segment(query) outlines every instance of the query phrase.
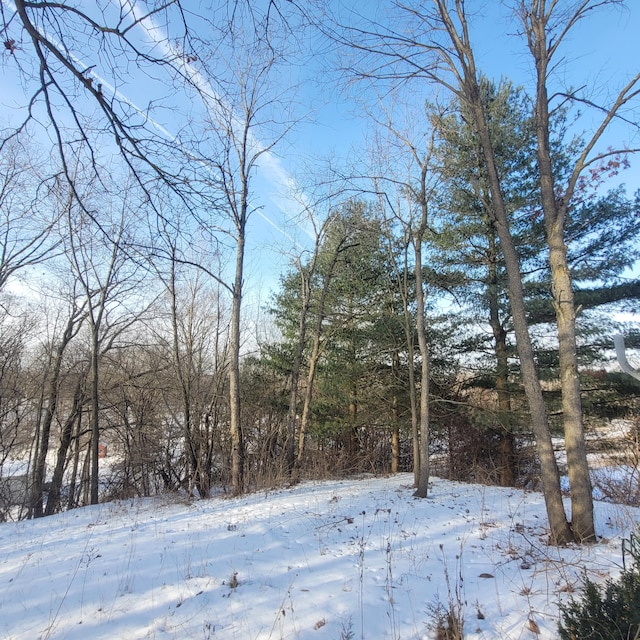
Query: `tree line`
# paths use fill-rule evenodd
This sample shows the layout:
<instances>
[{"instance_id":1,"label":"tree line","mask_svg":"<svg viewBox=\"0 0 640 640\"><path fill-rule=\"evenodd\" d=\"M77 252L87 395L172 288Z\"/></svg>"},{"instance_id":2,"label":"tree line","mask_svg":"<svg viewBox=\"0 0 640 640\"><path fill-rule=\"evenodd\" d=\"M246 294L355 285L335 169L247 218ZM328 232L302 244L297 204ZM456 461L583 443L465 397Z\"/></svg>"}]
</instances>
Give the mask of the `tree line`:
<instances>
[{"instance_id":1,"label":"tree line","mask_svg":"<svg viewBox=\"0 0 640 640\"><path fill-rule=\"evenodd\" d=\"M583 90L556 91L554 71L569 35L596 10L613 10L620 1L512 2L513 18L531 58L534 80L530 88L490 79L476 64L472 19L463 0L435 0L427 5L390 4L387 22L361 15L350 21L333 4L306 9L289 3L228 3L193 16L177 0L114 11L109 3L86 12L69 5L21 2L2 14L5 55L26 90L21 122L6 122L2 136L1 388L1 463L27 460L28 493L18 517L37 517L113 495L146 494L181 488L206 497L216 485L237 494L252 488L337 473L414 471L417 497L427 496L432 463L454 477L539 487L543 489L553 543L596 539L585 432L590 419L634 414L633 384L604 370L614 309L636 311L639 281L626 275L638 260L639 196L608 184L627 167L633 147L602 148L603 137L613 122L633 130L640 78L635 72L600 105ZM312 246L293 257L270 304L271 332L246 349L246 246L259 207L255 172L285 140L293 124L291 87L280 80L292 61L306 56L296 32L302 28L349 54L335 65L364 90L370 159L320 178L308 171L322 195L303 198L302 214L313 235ZM129 64L164 82L165 94L141 108L117 88L127 82ZM571 518L566 517L552 435L564 435L571 500ZM173 134L162 125L173 102L204 104ZM578 107L594 109L596 124L578 134L572 120ZM100 470L101 442L114 454L108 487ZM416 86L431 89L425 104L406 99ZM21 276L38 294L15 293Z\"/></svg>"}]
</instances>

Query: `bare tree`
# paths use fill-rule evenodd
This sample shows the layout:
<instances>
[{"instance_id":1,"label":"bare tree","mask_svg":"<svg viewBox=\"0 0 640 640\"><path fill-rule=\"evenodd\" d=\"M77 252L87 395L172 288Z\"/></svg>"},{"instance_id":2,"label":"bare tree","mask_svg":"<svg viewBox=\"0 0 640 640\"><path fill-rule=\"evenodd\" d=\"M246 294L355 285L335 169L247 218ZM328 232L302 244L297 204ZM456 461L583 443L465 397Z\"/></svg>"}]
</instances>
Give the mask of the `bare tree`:
<instances>
[{"instance_id":1,"label":"bare tree","mask_svg":"<svg viewBox=\"0 0 640 640\"><path fill-rule=\"evenodd\" d=\"M66 214L65 255L84 297L89 327L91 431L91 449L90 498L91 504L97 504L99 496L100 385L101 358L112 348L118 337L137 317L139 312L134 310L141 299L143 308L150 303L142 292L141 283L143 274L138 263L132 260L130 249L133 244L136 220L132 213L131 194L124 185L119 200L107 201L99 197L94 199L90 217L85 215L86 207L69 206ZM82 194L82 201L86 204L90 202L89 197ZM77 177L74 181L76 193L79 189Z\"/></svg>"},{"instance_id":2,"label":"bare tree","mask_svg":"<svg viewBox=\"0 0 640 640\"><path fill-rule=\"evenodd\" d=\"M291 368L289 383L289 403L287 416L286 452L287 466L293 482L297 481L297 473L304 456L305 434L309 417L309 406L310 402L305 395L303 413L305 420L301 422L297 450L296 445L299 385L307 336L314 281L317 272L319 252L323 242L327 227L331 220L330 215L318 228L311 213L309 217L315 233L314 247L310 258L307 263L303 265L301 256L296 257L296 265L300 281L300 306L298 320L297 340ZM313 382L316 364L313 354L317 357L319 350L315 337L321 330L321 322L319 328L317 323L314 337L314 344L309 372L313 372L311 379L307 378L307 390L312 393ZM320 307L324 306L321 298ZM321 308L318 313L323 313Z\"/></svg>"},{"instance_id":3,"label":"bare tree","mask_svg":"<svg viewBox=\"0 0 640 640\"><path fill-rule=\"evenodd\" d=\"M154 118L154 96L139 105L126 95L131 86L130 70L147 75L150 80L160 76L165 100L168 87L194 86L189 70L191 62L198 58L179 0L161 0L144 7L141 3L128 3L117 7L108 2L99 2L83 8L62 3L17 1L12 6L2 5L0 32L8 59L7 64L25 91L25 101L20 120L3 131L0 149L17 136L28 134L37 138L43 129L49 133L62 164L62 172L80 202L82 193L74 191L74 174L78 153L84 149L96 178L100 172L98 157L107 147L119 155L135 177L138 185L146 192L148 176L158 178L186 197L183 182L172 170L176 149L171 136Z\"/></svg>"},{"instance_id":4,"label":"bare tree","mask_svg":"<svg viewBox=\"0 0 640 640\"><path fill-rule=\"evenodd\" d=\"M323 224L324 234L316 235L319 244L330 230L333 236L323 260L322 269L318 264L320 246L318 246L312 260L313 269L319 271L321 284L316 292L318 297L315 310L315 321L312 329L313 343L307 362L307 375L298 435L298 441L294 477L297 478L297 472L304 459L307 434L311 416L311 407L318 364L322 353L327 306L327 301L340 255L348 244L349 238L349 229L345 228L337 214L333 213L328 216ZM307 305L311 304L311 291L308 291L309 298ZM304 346L299 340L298 349Z\"/></svg>"},{"instance_id":5,"label":"bare tree","mask_svg":"<svg viewBox=\"0 0 640 640\"><path fill-rule=\"evenodd\" d=\"M221 242L220 233L234 240L235 272L230 279L198 265L227 288L232 300L230 331L231 343L229 370L233 492L243 491L244 451L240 410L239 370L241 339L241 318L247 226L255 207L251 182L259 160L269 162L271 150L289 128L289 107L273 74L284 59L281 46L294 34L287 23L289 7L273 0L260 7L242 0L208 6L199 16L185 10L179 0L114 5L105 0L86 7L69 6L64 3L36 3L19 0L10 8L3 5L1 31L10 66L27 91L22 120L4 132L0 145L25 133L37 133L40 121L45 123L62 163L62 171L84 216L93 222L115 247L119 242L117 229L100 225L86 193L76 184L75 170L80 162L105 192L110 188L101 166L101 157L108 154L119 157L162 225L172 222L157 200L156 183L168 188L209 232L213 242ZM184 122L193 123L197 117L191 107L197 101L196 112L207 114L209 125L204 143L200 131L196 142L170 132L165 126L167 112L176 122L175 104L185 105ZM137 93L132 73L142 74L160 92L137 103L132 96ZM186 20L197 20L199 33L195 36ZM222 209L224 215L212 222Z\"/></svg>"},{"instance_id":6,"label":"bare tree","mask_svg":"<svg viewBox=\"0 0 640 640\"><path fill-rule=\"evenodd\" d=\"M21 518L30 500L28 493L28 478L25 472L19 472L17 480L12 480L10 465L13 460L20 459L28 451L32 438L31 419L34 407L29 398L28 369L26 361L29 339L38 325L35 314L13 297L6 294L0 294L0 478L0 522L16 516ZM16 515L14 507L20 507Z\"/></svg>"},{"instance_id":7,"label":"bare tree","mask_svg":"<svg viewBox=\"0 0 640 640\"><path fill-rule=\"evenodd\" d=\"M430 414L429 409L430 369L430 346L427 339L426 318L428 292L424 278L425 259L423 250L433 224L431 211L438 182L437 174L433 169L434 130L425 132L409 117L400 122L398 105L385 106L381 96L377 102L382 114L374 116L380 131L378 145L375 152L376 162L374 184L375 191L379 194L383 208L391 211L388 224L400 226L405 246L410 247L413 255L413 275L415 290L415 331L417 336L421 370L417 419L414 423L414 470L416 481L416 496L424 498L428 495L429 469ZM408 293L405 286L403 294L405 301L405 331L408 344L413 342L409 310ZM413 356L408 366L413 367Z\"/></svg>"},{"instance_id":8,"label":"bare tree","mask_svg":"<svg viewBox=\"0 0 640 640\"><path fill-rule=\"evenodd\" d=\"M20 271L43 261L55 251L58 243L54 230L59 209L55 205L56 178L44 179L45 168L32 157L35 153L34 149L24 148L16 141L4 145L0 151L0 292L4 289L9 279Z\"/></svg>"},{"instance_id":9,"label":"bare tree","mask_svg":"<svg viewBox=\"0 0 640 640\"><path fill-rule=\"evenodd\" d=\"M242 344L242 310L245 274L245 257L250 218L259 208L253 183L259 163L265 164L274 163L273 149L285 136L292 124L289 119L291 87L282 87L276 76L284 60L283 56L264 35L271 32L272 27L267 26L269 15L264 15L262 27L250 33L233 31L229 38L224 69L219 58L209 77L211 89L207 97L208 113L204 140L195 156L208 173L203 189L212 194L208 220L200 216L201 223L222 243L224 236L231 239L234 255L233 276L211 274L231 295L231 314L229 330L229 374L231 465L232 491L236 495L245 489L244 471L245 457L240 400L240 363Z\"/></svg>"},{"instance_id":10,"label":"bare tree","mask_svg":"<svg viewBox=\"0 0 640 640\"><path fill-rule=\"evenodd\" d=\"M56 461L47 494L46 508L43 515L51 515L60 510L64 477L68 462L68 457L72 443L74 431L79 431L84 407L86 400L86 389L87 373L86 368L79 367L74 376L75 382L70 407L61 427L60 438L56 455ZM75 439L80 440L78 432ZM79 448L79 442L75 445Z\"/></svg>"},{"instance_id":11,"label":"bare tree","mask_svg":"<svg viewBox=\"0 0 640 640\"><path fill-rule=\"evenodd\" d=\"M72 291L61 315L61 330L53 324L51 344L45 346L46 356L46 363L43 389L37 412L33 458L31 472L29 517L42 517L45 513L43 501L43 495L47 469L47 455L49 451L51 432L57 415L63 372L63 360L71 342L81 329L86 318L86 301L79 300L76 292Z\"/></svg>"},{"instance_id":12,"label":"bare tree","mask_svg":"<svg viewBox=\"0 0 640 640\"><path fill-rule=\"evenodd\" d=\"M392 3L397 15L408 23L395 28L393 23L365 23L361 26L349 26L331 34L352 49L363 55L358 66L348 68L355 76L395 83L419 80L443 87L456 95L467 106L482 149L493 206L494 221L504 255L508 279L509 295L524 387L528 401L541 469L543 487L552 540L559 545L574 539L563 505L558 466L555 458L543 395L537 371L531 339L528 329L519 259L510 229L508 215L489 127L480 92L480 79L470 35L464 0L434 0L431 9L420 4L408 5L397 2Z\"/></svg>"},{"instance_id":13,"label":"bare tree","mask_svg":"<svg viewBox=\"0 0 640 640\"><path fill-rule=\"evenodd\" d=\"M610 103L602 106L586 102L604 114L593 134L584 145L564 185L554 168L550 139L551 113L554 108L548 87L554 68L561 62L559 58L562 45L577 25L595 10L611 5L621 5L620 0L582 0L561 4L554 0L521 0L518 4L518 13L536 69L535 116L541 195L552 282L553 303L556 315L559 350L564 432L572 502L572 528L578 541L587 542L596 540L593 516L592 488L586 454L577 360L576 329L576 307L572 282L567 256L565 225L579 179L588 167L622 153L630 153L629 149L610 149L598 153L596 146L611 123L616 119L625 119L624 109L640 95L640 73L635 73ZM585 100L572 92L559 97L584 104Z\"/></svg>"},{"instance_id":14,"label":"bare tree","mask_svg":"<svg viewBox=\"0 0 640 640\"><path fill-rule=\"evenodd\" d=\"M196 489L201 497L207 497L210 493L214 471L214 456L217 452L216 437L223 421L220 408L227 375L228 355L228 315L223 308L219 288L212 290L203 283L204 275L198 271L178 281L176 274L176 265L172 265L168 290L170 305L172 344L172 368L177 379L181 399L186 471L186 480L190 491Z\"/></svg>"}]
</instances>

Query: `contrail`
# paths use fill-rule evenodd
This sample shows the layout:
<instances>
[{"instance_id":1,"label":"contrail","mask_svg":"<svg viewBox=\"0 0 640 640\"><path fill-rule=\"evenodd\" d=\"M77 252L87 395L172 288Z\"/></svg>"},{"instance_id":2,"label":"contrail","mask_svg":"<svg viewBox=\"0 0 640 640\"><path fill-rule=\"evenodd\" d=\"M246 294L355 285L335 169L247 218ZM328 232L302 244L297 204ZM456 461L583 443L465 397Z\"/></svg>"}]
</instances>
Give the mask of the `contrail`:
<instances>
[{"instance_id":1,"label":"contrail","mask_svg":"<svg viewBox=\"0 0 640 640\"><path fill-rule=\"evenodd\" d=\"M117 98L132 108L155 128L171 141L176 141L176 138L164 127L155 121L131 100L117 89L103 77L95 71L95 67L85 74L92 77ZM69 49L65 47L60 41L52 37L46 31L42 35L56 47L61 50L79 67L88 67L87 63L76 55ZM9 0L2 0L2 4L8 7L13 13L17 11L15 4Z\"/></svg>"},{"instance_id":2,"label":"contrail","mask_svg":"<svg viewBox=\"0 0 640 640\"><path fill-rule=\"evenodd\" d=\"M166 54L183 60L182 52L168 41L166 34L148 13L143 13L128 0L111 0L118 10L130 12L137 21L137 25ZM178 140L177 136L149 115L147 111L141 108L131 99L116 88L93 67L86 74L102 85L103 90L110 93L133 110L169 141L176 144L188 156L188 151ZM250 132L252 147L263 150L262 157L265 162L261 168L276 179L270 181L286 185L295 184L295 180L280 164L279 160ZM182 62L182 70L200 90L202 95L223 102L208 81L192 66ZM56 38L51 37L49 33L43 32L44 36L55 46L62 51L81 69L89 66L84 60L67 48ZM283 236L300 249L305 248L279 225L260 209L255 209L257 213ZM0 0L12 13L17 11L15 4L10 0ZM203 98L204 105L207 110L214 111L215 105L210 104ZM284 213L287 211L270 196L275 206ZM305 228L294 222L302 230L313 239L312 234ZM231 116L239 127L242 123L236 116Z\"/></svg>"},{"instance_id":3,"label":"contrail","mask_svg":"<svg viewBox=\"0 0 640 640\"><path fill-rule=\"evenodd\" d=\"M224 100L219 95L208 80L196 69L185 61L185 54L178 47L170 42L166 33L155 21L152 15L140 12L139 8L140 2L137 6L130 0L112 0L122 11L130 11L137 21L137 25L155 44L159 46L166 56L180 60L182 70L199 90L203 99L204 107L215 115L217 108L216 103L224 104ZM283 185L290 191L296 182L292 175L282 167L279 159L258 140L251 130L249 131L250 147L261 153L261 169L270 175L272 183ZM300 249L305 248L260 209L255 209L257 213L287 239ZM131 105L160 130L167 130L156 123L136 106ZM246 125L232 112L232 124L241 128ZM306 228L294 222L304 233L314 240L314 236ZM270 198L274 205L284 213L288 212L271 196ZM176 141L176 137L166 132L172 141ZM207 100L207 96L211 96L211 101ZM305 209L309 208L305 202Z\"/></svg>"}]
</instances>

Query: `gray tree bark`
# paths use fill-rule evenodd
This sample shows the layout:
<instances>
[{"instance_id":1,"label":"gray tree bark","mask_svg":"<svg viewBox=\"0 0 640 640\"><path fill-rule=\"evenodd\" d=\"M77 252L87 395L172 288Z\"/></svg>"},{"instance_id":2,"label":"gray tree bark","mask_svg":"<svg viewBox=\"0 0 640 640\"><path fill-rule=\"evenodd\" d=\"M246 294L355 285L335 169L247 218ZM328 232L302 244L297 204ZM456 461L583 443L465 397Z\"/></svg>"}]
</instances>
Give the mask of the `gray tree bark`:
<instances>
[{"instance_id":1,"label":"gray tree bark","mask_svg":"<svg viewBox=\"0 0 640 640\"><path fill-rule=\"evenodd\" d=\"M489 128L481 97L473 49L470 43L463 0L455 0L456 15L461 25L458 29L453 21L447 0L434 0L441 23L449 38L459 65L451 68L457 79L457 90L460 97L469 105L484 157L493 206L496 228L503 252L507 274L509 295L524 387L529 406L532 427L540 463L543 488L552 542L556 544L566 544L574 539L563 505L559 471L555 457L549 427L546 408L535 362L534 353L527 322L519 260L511 232Z\"/></svg>"}]
</instances>

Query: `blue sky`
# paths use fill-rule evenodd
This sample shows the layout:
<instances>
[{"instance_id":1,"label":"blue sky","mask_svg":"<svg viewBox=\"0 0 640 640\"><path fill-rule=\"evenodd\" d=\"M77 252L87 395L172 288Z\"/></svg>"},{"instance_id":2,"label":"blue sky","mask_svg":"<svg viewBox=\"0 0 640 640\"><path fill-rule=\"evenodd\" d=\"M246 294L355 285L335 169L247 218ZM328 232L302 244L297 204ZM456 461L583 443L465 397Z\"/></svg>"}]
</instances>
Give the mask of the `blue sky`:
<instances>
[{"instance_id":1,"label":"blue sky","mask_svg":"<svg viewBox=\"0 0 640 640\"><path fill-rule=\"evenodd\" d=\"M577 26L565 43L562 50L563 62L554 75L552 87L556 90L566 87L594 86L598 90L589 97L606 102L637 72L640 65L640 2L629 2L629 9L613 8L598 11ZM315 60L319 76L313 77L304 94L306 100L318 105L313 122L299 125L294 133L294 143L282 160L282 166L294 176L298 172L297 157L308 154L331 159L332 164L339 164L342 158L366 156L363 147L369 125L360 107L337 85L325 71L326 59ZM477 63L482 72L496 80L506 77L529 88L533 87L534 73L531 57L524 38L516 34L515 23L503 2L468 2L467 9L479 9L471 21L472 37L476 47ZM640 147L640 136L626 126L613 125L603 138L599 148L624 145ZM345 3L345 15L352 15L352 11L367 13L376 12L379 20L384 21L384 12L389 3L360 1ZM625 183L630 193L640 187L640 159L632 158L630 169L621 173L615 181ZM576 123L576 132L588 131L596 120L583 118ZM414 85L417 111L421 108L425 87ZM267 204L265 211L274 217L279 214ZM355 92L361 95L362 87L357 86ZM640 120L640 108L635 114Z\"/></svg>"},{"instance_id":2,"label":"blue sky","mask_svg":"<svg viewBox=\"0 0 640 640\"><path fill-rule=\"evenodd\" d=\"M249 231L247 276L256 300L264 304L268 290L276 287L278 275L290 264L292 256L311 244L307 225L300 216L303 205L298 198L289 198L287 192L293 184L302 192L310 174L309 165L317 161L319 168L327 158L337 167L347 158L363 157L368 124L361 111L327 70L332 64L327 58L310 56L321 41L309 36L304 65L284 77L301 83L296 96L298 113L305 116L273 152L262 157L255 184L255 203L260 209L253 217ZM634 0L628 9L600 10L591 19L579 25L565 44L563 54L567 61L557 72L558 85L600 86L599 93L594 98L606 98L637 70L640 53L640 3ZM492 78L508 77L529 87L532 79L531 59L522 37L515 35L515 26L502 2L467 2L467 9L478 10L471 22L478 66ZM10 118L13 104L23 102L20 84L16 79L10 56L5 52L0 80L0 101L4 118ZM131 101L143 108L150 97L166 98L166 85L151 82L148 77L134 74L120 89ZM337 1L331 6L338 11L362 10L383 15L387 3L360 0L341 7ZM628 139L628 128L615 126L605 138L604 145L617 145L621 140L640 147L640 138ZM179 121L172 122L171 110L157 112L154 116L165 128L168 136L176 134L183 124ZM632 189L640 188L640 162L633 160L632 168L618 178ZM424 87L416 88L416 109L421 109ZM177 92L169 101L178 106L183 98ZM7 0L2 0L6 10L13 5ZM578 126L590 127L592 123L585 121Z\"/></svg>"},{"instance_id":3,"label":"blue sky","mask_svg":"<svg viewBox=\"0 0 640 640\"><path fill-rule=\"evenodd\" d=\"M594 13L592 18L579 24L566 41L562 51L565 62L555 75L556 84L577 87L584 85L596 86L607 91L614 91L640 69L640 2L629 2L629 9L612 8ZM483 73L497 80L504 76L531 89L534 77L531 59L524 38L516 34L516 26L503 2L475 1L465 3L468 9L478 7L478 11L470 21L478 66ZM354 116L354 104L338 91L323 85L320 90L322 96L330 92L330 97L317 113L318 123L304 128L304 135L299 136L309 147L321 152L346 151L347 146L360 140L366 123ZM365 7L375 6L381 11L386 2L367 3L359 2ZM609 139L617 141L626 134L616 135L622 131L614 128Z\"/></svg>"}]
</instances>

